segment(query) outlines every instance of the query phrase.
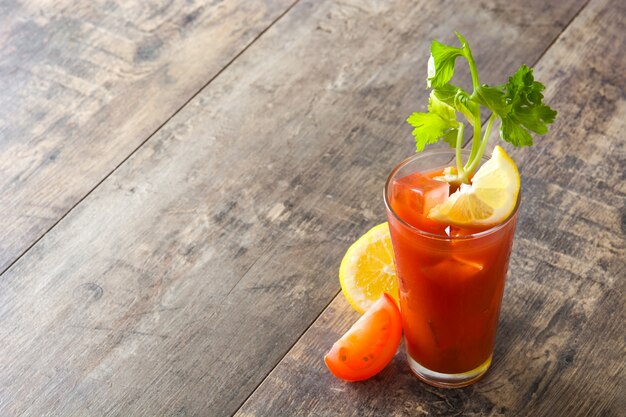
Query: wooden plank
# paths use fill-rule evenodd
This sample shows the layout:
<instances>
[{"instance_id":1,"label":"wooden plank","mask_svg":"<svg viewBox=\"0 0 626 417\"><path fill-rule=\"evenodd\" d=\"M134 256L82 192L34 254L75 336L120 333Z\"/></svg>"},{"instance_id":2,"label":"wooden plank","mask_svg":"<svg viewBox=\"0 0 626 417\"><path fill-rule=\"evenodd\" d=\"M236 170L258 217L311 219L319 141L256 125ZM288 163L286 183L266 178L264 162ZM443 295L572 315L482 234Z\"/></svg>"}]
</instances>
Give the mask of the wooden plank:
<instances>
[{"instance_id":1,"label":"wooden plank","mask_svg":"<svg viewBox=\"0 0 626 417\"><path fill-rule=\"evenodd\" d=\"M241 0L225 2L191 1L185 2L103 1L62 0L43 5L35 1L7 1L0 6L0 159L0 272L9 265L63 216L188 100L289 7L293 0L279 0L272 2L252 2Z\"/></svg>"},{"instance_id":2,"label":"wooden plank","mask_svg":"<svg viewBox=\"0 0 626 417\"><path fill-rule=\"evenodd\" d=\"M626 155L626 141L621 133L626 127L626 76L623 70L623 59L626 4L616 0L593 0L536 66L535 76L547 84L547 100L560 111L551 135L536 141L534 148L517 150L506 147L520 166L523 179L523 200L492 368L483 380L473 386L455 390L436 389L420 382L410 373L402 350L382 373L364 383L346 383L333 378L323 364L322 356L358 316L340 294L298 342L239 411L236 416L289 415L340 416L389 416L448 415L619 416L626 408L625 348L626 321L624 313L626 286L624 274L626 255L623 166Z\"/></svg>"},{"instance_id":3,"label":"wooden plank","mask_svg":"<svg viewBox=\"0 0 626 417\"><path fill-rule=\"evenodd\" d=\"M378 196L390 163L413 151L403 119L426 94L422 84L430 36L452 40L452 26L465 33L478 45L497 45L476 50L485 79L511 70L521 60L535 61L582 5L576 0L551 6L538 1L533 6L545 11L543 24L525 10L508 10L504 1L476 9L472 1L460 2L453 13L440 13L433 2L322 2L311 0L299 3L174 118L1 277L0 294L0 414L117 415L230 415L238 408L337 293L338 256L365 227L379 221L383 209ZM519 36L527 40L524 48L513 48ZM503 32L511 35L498 43Z\"/></svg>"}]
</instances>

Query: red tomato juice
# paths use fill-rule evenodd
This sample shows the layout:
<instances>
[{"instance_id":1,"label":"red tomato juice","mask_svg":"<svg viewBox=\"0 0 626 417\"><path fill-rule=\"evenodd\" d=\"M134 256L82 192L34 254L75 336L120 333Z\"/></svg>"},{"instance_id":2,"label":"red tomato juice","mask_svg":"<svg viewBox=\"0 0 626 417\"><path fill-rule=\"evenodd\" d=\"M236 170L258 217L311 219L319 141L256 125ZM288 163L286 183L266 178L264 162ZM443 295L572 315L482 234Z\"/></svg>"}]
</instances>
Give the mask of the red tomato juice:
<instances>
[{"instance_id":1,"label":"red tomato juice","mask_svg":"<svg viewBox=\"0 0 626 417\"><path fill-rule=\"evenodd\" d=\"M433 176L443 174L440 170L418 175L411 174L393 182L389 195L388 217L399 284L399 297L404 333L408 354L415 362L431 371L446 374L457 374L469 372L490 361L493 350L500 308L516 222L516 212L501 224L484 231L465 230L453 227L446 233L446 225L436 224L426 217L426 213L415 209L415 190L421 188L430 189ZM422 201L417 205L429 205L427 201Z\"/></svg>"}]
</instances>

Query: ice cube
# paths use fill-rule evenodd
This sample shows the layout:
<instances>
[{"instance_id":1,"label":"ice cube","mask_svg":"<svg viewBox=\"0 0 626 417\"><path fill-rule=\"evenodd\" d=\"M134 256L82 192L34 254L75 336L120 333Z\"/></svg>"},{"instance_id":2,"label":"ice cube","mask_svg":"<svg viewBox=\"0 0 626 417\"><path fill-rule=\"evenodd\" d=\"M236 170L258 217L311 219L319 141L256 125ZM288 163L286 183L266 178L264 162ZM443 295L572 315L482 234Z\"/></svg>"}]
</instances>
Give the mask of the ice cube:
<instances>
[{"instance_id":1,"label":"ice cube","mask_svg":"<svg viewBox=\"0 0 626 417\"><path fill-rule=\"evenodd\" d=\"M460 226L454 226L454 225L450 227L450 236L455 237L465 236L473 234L475 231L471 229L459 227Z\"/></svg>"},{"instance_id":2,"label":"ice cube","mask_svg":"<svg viewBox=\"0 0 626 417\"><path fill-rule=\"evenodd\" d=\"M415 227L432 233L445 234L445 228L446 226L431 220L427 216L430 210L435 206L445 201L449 194L449 186L446 182L435 180L428 176L421 173L414 173L407 176L394 180L392 186L391 205L395 212L405 221Z\"/></svg>"},{"instance_id":3,"label":"ice cube","mask_svg":"<svg viewBox=\"0 0 626 417\"><path fill-rule=\"evenodd\" d=\"M453 255L434 265L430 266L424 266L420 269L432 279L442 280L448 280L457 283L461 280L465 280L479 273L483 270L483 264L476 260L467 258L466 259L456 255Z\"/></svg>"},{"instance_id":4,"label":"ice cube","mask_svg":"<svg viewBox=\"0 0 626 417\"><path fill-rule=\"evenodd\" d=\"M407 176L394 180L393 187L393 193L398 197L397 201L402 200L402 204L406 204L416 213L426 216L432 208L446 200L449 194L449 186L446 182L435 180L421 173L414 173Z\"/></svg>"}]
</instances>

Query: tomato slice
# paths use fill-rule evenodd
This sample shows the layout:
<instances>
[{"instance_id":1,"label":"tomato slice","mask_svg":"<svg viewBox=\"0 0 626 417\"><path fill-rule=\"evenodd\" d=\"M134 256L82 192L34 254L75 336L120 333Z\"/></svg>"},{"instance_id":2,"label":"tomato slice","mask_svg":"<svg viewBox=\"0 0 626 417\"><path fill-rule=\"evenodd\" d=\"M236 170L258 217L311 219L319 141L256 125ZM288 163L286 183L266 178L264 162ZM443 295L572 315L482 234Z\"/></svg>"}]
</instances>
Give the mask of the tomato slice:
<instances>
[{"instance_id":1,"label":"tomato slice","mask_svg":"<svg viewBox=\"0 0 626 417\"><path fill-rule=\"evenodd\" d=\"M348 381L359 381L372 377L383 369L391 360L395 354L400 343L402 334L401 316L397 305L391 296L384 293L364 314L333 346L324 358L325 363L332 374L341 379Z\"/></svg>"}]
</instances>

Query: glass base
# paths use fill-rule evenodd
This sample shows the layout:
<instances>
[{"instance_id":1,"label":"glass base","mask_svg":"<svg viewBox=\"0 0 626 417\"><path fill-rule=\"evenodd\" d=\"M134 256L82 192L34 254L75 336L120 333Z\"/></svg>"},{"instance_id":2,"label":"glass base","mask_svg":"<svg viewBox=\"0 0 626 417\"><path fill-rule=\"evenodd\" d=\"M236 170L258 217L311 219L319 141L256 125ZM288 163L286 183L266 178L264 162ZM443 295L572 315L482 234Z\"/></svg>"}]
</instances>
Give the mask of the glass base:
<instances>
[{"instance_id":1,"label":"glass base","mask_svg":"<svg viewBox=\"0 0 626 417\"><path fill-rule=\"evenodd\" d=\"M425 368L410 357L407 351L407 358L411 371L420 379L424 382L430 385L441 388L458 388L467 386L476 382L483 377L491 364L493 355L490 355L488 359L482 364L473 370L464 373L454 374L448 374L436 372Z\"/></svg>"}]
</instances>

